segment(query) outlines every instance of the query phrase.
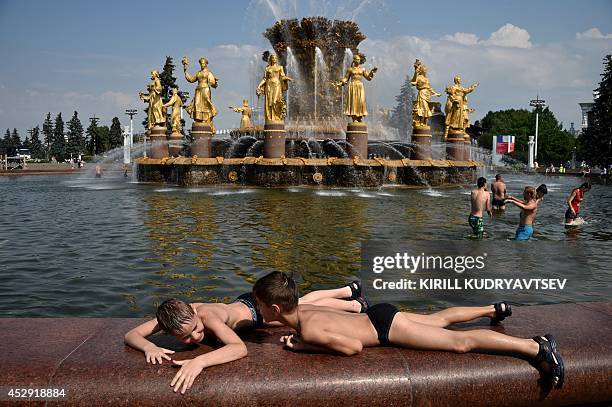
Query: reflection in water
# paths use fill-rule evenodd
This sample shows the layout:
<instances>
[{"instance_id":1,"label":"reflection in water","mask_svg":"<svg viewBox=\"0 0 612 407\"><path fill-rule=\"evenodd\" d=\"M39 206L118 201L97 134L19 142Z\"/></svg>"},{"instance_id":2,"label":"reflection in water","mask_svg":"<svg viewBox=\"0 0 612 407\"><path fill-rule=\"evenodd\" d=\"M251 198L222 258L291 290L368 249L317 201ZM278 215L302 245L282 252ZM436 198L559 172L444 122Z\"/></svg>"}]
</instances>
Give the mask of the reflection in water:
<instances>
[{"instance_id":1,"label":"reflection in water","mask_svg":"<svg viewBox=\"0 0 612 407\"><path fill-rule=\"evenodd\" d=\"M415 239L470 242L471 231L466 221L469 213L469 186L434 189L433 194L417 189L388 186L382 189L327 189L300 187L285 189L265 189L234 187L175 188L126 183L121 173L118 178L22 177L12 180L0 177L4 200L0 229L0 308L1 316L133 316L152 315L158 302L169 297L181 297L193 301L227 301L250 289L254 281L272 270L293 271L302 291L335 287L358 277L361 241L370 240L394 241ZM566 230L562 223L568 193L582 181L574 178L505 176L509 193L519 197L525 185L545 182L552 186L538 212L532 241L522 244L512 241L520 214L514 206L485 220L486 241L494 243L515 277L550 276L569 278L566 290L553 292L499 292L504 299L525 304L609 299L612 276L609 256L612 238L612 187L597 185L586 195L581 212L587 224ZM396 304L415 309L437 308L457 304L476 304L499 293L468 295L448 291L413 291ZM571 248L581 246L589 250L580 258L584 265L563 273L559 271ZM533 270L532 259L551 259L542 269ZM499 269L487 271L494 278Z\"/></svg>"}]
</instances>

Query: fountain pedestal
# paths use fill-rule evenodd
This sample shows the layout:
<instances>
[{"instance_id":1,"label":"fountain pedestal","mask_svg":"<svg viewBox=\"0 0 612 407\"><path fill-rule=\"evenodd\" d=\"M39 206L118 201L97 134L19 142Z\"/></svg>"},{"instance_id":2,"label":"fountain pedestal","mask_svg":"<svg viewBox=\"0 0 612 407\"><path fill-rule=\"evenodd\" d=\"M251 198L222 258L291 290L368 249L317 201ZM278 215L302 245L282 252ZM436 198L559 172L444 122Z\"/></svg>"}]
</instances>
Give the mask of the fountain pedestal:
<instances>
[{"instance_id":1,"label":"fountain pedestal","mask_svg":"<svg viewBox=\"0 0 612 407\"><path fill-rule=\"evenodd\" d=\"M416 160L432 160L431 142L432 138L430 127L429 126L417 127L419 126L413 128L412 141L415 145L414 153L412 158Z\"/></svg>"},{"instance_id":2,"label":"fountain pedestal","mask_svg":"<svg viewBox=\"0 0 612 407\"><path fill-rule=\"evenodd\" d=\"M174 133L170 135L168 143L169 145L168 149L169 151L169 156L172 157L176 157L180 156L183 148L183 138L182 134L176 134Z\"/></svg>"},{"instance_id":3,"label":"fountain pedestal","mask_svg":"<svg viewBox=\"0 0 612 407\"><path fill-rule=\"evenodd\" d=\"M211 145L212 133L211 126L206 123L202 123L194 122L192 126L192 133L193 141L191 145L191 155L196 156L202 158L208 158L212 157L211 150Z\"/></svg>"},{"instance_id":4,"label":"fountain pedestal","mask_svg":"<svg viewBox=\"0 0 612 407\"><path fill-rule=\"evenodd\" d=\"M365 123L357 122L351 122L347 124L346 138L347 144L347 152L350 158L358 157L367 159L368 155L368 137L367 126Z\"/></svg>"},{"instance_id":5,"label":"fountain pedestal","mask_svg":"<svg viewBox=\"0 0 612 407\"><path fill-rule=\"evenodd\" d=\"M463 160L465 161L469 161L470 159L471 153L470 155L471 149L471 139L469 135L467 134L465 134L464 139L464 156Z\"/></svg>"},{"instance_id":6,"label":"fountain pedestal","mask_svg":"<svg viewBox=\"0 0 612 407\"><path fill-rule=\"evenodd\" d=\"M286 135L284 123L266 123L264 126L264 158L280 158L285 156L285 141Z\"/></svg>"},{"instance_id":7,"label":"fountain pedestal","mask_svg":"<svg viewBox=\"0 0 612 407\"><path fill-rule=\"evenodd\" d=\"M464 161L465 139L466 134L462 131L458 130L449 130L448 136L446 140L447 144L446 148L446 152L449 160L460 161Z\"/></svg>"},{"instance_id":8,"label":"fountain pedestal","mask_svg":"<svg viewBox=\"0 0 612 407\"><path fill-rule=\"evenodd\" d=\"M159 159L164 158L169 156L168 143L166 132L166 127L156 126L149 130L150 145L149 149L148 156L152 158Z\"/></svg>"}]
</instances>

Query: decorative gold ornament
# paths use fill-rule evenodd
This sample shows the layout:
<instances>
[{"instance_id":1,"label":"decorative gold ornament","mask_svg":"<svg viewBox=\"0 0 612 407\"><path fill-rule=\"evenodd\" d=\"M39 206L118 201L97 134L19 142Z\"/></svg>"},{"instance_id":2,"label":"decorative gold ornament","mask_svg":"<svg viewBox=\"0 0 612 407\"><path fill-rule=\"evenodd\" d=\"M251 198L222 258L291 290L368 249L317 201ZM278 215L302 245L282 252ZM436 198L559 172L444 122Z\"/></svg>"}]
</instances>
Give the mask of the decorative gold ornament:
<instances>
[{"instance_id":1,"label":"decorative gold ornament","mask_svg":"<svg viewBox=\"0 0 612 407\"><path fill-rule=\"evenodd\" d=\"M172 88L172 97L167 103L162 105L165 114L165 108L172 106L171 118L170 121L171 122L172 134L174 136L180 136L182 131L181 115L181 111L183 104L182 98L178 95L178 88Z\"/></svg>"},{"instance_id":2,"label":"decorative gold ornament","mask_svg":"<svg viewBox=\"0 0 612 407\"><path fill-rule=\"evenodd\" d=\"M312 176L313 180L318 184L320 184L322 182L323 178L323 174L319 172L315 172Z\"/></svg>"},{"instance_id":3,"label":"decorative gold ornament","mask_svg":"<svg viewBox=\"0 0 612 407\"><path fill-rule=\"evenodd\" d=\"M387 177L390 182L395 182L397 179L397 173L394 171L390 171L392 172L389 172Z\"/></svg>"},{"instance_id":4,"label":"decorative gold ornament","mask_svg":"<svg viewBox=\"0 0 612 407\"><path fill-rule=\"evenodd\" d=\"M151 130L157 126L165 127L166 120L165 115L165 111L161 97L162 87L158 71L153 69L151 72L151 81L147 87L148 93L139 92L139 98L143 101L148 103L147 117L148 125L148 129Z\"/></svg>"},{"instance_id":5,"label":"decorative gold ornament","mask_svg":"<svg viewBox=\"0 0 612 407\"><path fill-rule=\"evenodd\" d=\"M243 129L252 127L251 118L252 110L249 106L248 100L244 98L242 107L236 107L230 106L229 108L235 112L241 113L240 129Z\"/></svg>"},{"instance_id":6,"label":"decorative gold ornament","mask_svg":"<svg viewBox=\"0 0 612 407\"><path fill-rule=\"evenodd\" d=\"M347 69L344 78L337 82L332 82L332 85L338 89L343 86L348 84L348 95L344 109L344 114L351 117L353 122L361 122L363 117L367 115L366 104L365 89L363 83L363 78L371 81L379 68L375 66L370 71L360 66L361 62L361 57L355 54L351 67Z\"/></svg>"},{"instance_id":7,"label":"decorative gold ornament","mask_svg":"<svg viewBox=\"0 0 612 407\"><path fill-rule=\"evenodd\" d=\"M412 122L413 128L423 128L427 127L427 120L433 115L431 99L432 96L442 96L434 90L433 90L427 77L427 67L417 58L414 64L414 74L410 83L417 88L417 96L413 104Z\"/></svg>"},{"instance_id":8,"label":"decorative gold ornament","mask_svg":"<svg viewBox=\"0 0 612 407\"><path fill-rule=\"evenodd\" d=\"M211 87L215 89L218 85L218 79L210 71L208 67L208 60L205 58L199 58L200 70L195 75L191 75L187 72L189 61L187 57L183 57L182 61L185 78L188 82L193 83L197 81L197 86L191 104L185 109L190 116L194 121L209 124L214 135L215 132L213 120L217 114L217 110L212 101L211 96Z\"/></svg>"},{"instance_id":9,"label":"decorative gold ornament","mask_svg":"<svg viewBox=\"0 0 612 407\"><path fill-rule=\"evenodd\" d=\"M238 179L238 175L236 171L230 171L228 174L228 178L230 182L236 182Z\"/></svg>"},{"instance_id":10,"label":"decorative gold ornament","mask_svg":"<svg viewBox=\"0 0 612 407\"><path fill-rule=\"evenodd\" d=\"M449 130L453 130L463 132L469 127L469 113L476 111L468 107L467 95L473 91L478 85L478 83L474 83L471 87L467 88L461 86L461 79L458 74L454 79L454 85L447 87L445 91L448 95L447 101L445 107L445 112L446 116L445 123L445 138L448 136Z\"/></svg>"},{"instance_id":11,"label":"decorative gold ornament","mask_svg":"<svg viewBox=\"0 0 612 407\"><path fill-rule=\"evenodd\" d=\"M288 89L288 82L293 80L286 75L282 66L278 64L278 59L276 55L272 54L268 60L268 64L265 70L263 78L255 91L258 96L265 94L264 113L265 123L282 123L286 114L286 105L282 93Z\"/></svg>"}]
</instances>

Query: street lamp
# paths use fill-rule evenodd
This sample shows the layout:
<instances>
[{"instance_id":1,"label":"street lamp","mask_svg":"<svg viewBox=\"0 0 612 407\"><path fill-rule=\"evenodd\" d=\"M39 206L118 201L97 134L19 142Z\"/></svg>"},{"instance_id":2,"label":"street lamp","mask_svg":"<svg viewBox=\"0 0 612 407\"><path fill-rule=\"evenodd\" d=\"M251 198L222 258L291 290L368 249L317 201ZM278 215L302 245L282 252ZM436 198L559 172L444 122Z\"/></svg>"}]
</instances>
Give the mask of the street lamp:
<instances>
[{"instance_id":1,"label":"street lamp","mask_svg":"<svg viewBox=\"0 0 612 407\"><path fill-rule=\"evenodd\" d=\"M133 115L134 117L137 113L137 110L135 109L126 109L125 112L125 114L130 116L130 148L133 144Z\"/></svg>"},{"instance_id":2,"label":"street lamp","mask_svg":"<svg viewBox=\"0 0 612 407\"><path fill-rule=\"evenodd\" d=\"M545 101L540 99L538 94L535 99L530 101L530 106L531 106L535 107L536 113L536 125L535 134L534 157L534 161L537 161L538 149L538 136L539 114L539 109L545 106Z\"/></svg>"}]
</instances>

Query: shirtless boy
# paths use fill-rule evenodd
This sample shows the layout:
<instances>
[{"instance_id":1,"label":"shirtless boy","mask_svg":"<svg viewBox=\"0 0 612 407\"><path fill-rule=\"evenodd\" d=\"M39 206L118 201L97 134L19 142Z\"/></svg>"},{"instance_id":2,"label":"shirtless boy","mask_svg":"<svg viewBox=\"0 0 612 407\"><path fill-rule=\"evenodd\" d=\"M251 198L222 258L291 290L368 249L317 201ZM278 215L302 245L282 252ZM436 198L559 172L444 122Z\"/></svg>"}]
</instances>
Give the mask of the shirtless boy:
<instances>
[{"instance_id":1,"label":"shirtless boy","mask_svg":"<svg viewBox=\"0 0 612 407\"><path fill-rule=\"evenodd\" d=\"M490 194L486 189L486 180L484 177L480 177L477 181L477 188L471 191L471 214L469 215L468 222L471 227L473 232L476 237L481 238L483 237L484 231L483 212L486 210L489 215L491 215Z\"/></svg>"},{"instance_id":2,"label":"shirtless boy","mask_svg":"<svg viewBox=\"0 0 612 407\"><path fill-rule=\"evenodd\" d=\"M553 335L537 336L531 339L513 337L490 330L478 330L456 331L445 329L450 324L486 317L501 319L511 315L511 309L505 302L483 307L461 307L451 308L429 315L421 315L398 311L392 304L378 304L371 307L363 314L353 314L325 307L316 307L309 305L298 305L298 294L295 282L284 273L274 272L256 281L253 290L263 316L268 320L276 320L296 330L298 334L283 336L281 340L287 348L295 351L316 352L333 352L348 356L360 353L364 347L395 345L415 349L445 351L463 353L477 350L520 354L528 358L556 388L562 387L564 379L564 364Z\"/></svg>"},{"instance_id":3,"label":"shirtless boy","mask_svg":"<svg viewBox=\"0 0 612 407\"><path fill-rule=\"evenodd\" d=\"M229 304L217 303L188 303L175 299L166 300L158 307L155 319L148 321L129 331L124 338L126 344L144 353L147 363L161 363L164 358L181 367L170 383L176 393L179 389L184 394L204 368L233 361L247 356L247 347L236 332L245 328L259 328L268 323L258 311L256 302L252 293L245 293ZM361 284L355 281L345 286L337 289L312 291L299 299L299 303L314 306L324 306L350 312L364 312L368 305L366 300L361 295ZM220 348L191 359L178 361L170 358L174 351L159 347L145 338L161 330L177 338L184 343L199 343L206 337L213 336L225 345ZM278 322L272 324L280 325Z\"/></svg>"},{"instance_id":4,"label":"shirtless boy","mask_svg":"<svg viewBox=\"0 0 612 407\"><path fill-rule=\"evenodd\" d=\"M506 184L504 183L500 174L495 175L495 181L491 185L491 192L493 193L492 204L492 208L495 210L505 210L505 203L504 199L505 199L507 195L506 188Z\"/></svg>"},{"instance_id":5,"label":"shirtless boy","mask_svg":"<svg viewBox=\"0 0 612 407\"><path fill-rule=\"evenodd\" d=\"M540 200L537 196L536 189L531 186L525 187L523 194L524 201L521 201L509 195L505 200L507 202L515 205L521 209L520 218L520 222L515 235L515 240L520 241L526 241L530 239L533 233L533 222L534 222Z\"/></svg>"}]
</instances>

